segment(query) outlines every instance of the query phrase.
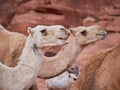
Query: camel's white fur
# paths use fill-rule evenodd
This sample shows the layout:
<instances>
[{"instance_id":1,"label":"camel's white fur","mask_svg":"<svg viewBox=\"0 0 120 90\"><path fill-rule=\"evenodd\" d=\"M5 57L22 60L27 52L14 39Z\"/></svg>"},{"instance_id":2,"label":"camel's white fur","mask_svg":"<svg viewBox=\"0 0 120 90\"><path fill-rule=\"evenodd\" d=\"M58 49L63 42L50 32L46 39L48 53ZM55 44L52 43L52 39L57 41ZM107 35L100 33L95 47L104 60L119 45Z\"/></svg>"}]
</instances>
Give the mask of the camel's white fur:
<instances>
[{"instance_id":1,"label":"camel's white fur","mask_svg":"<svg viewBox=\"0 0 120 90\"><path fill-rule=\"evenodd\" d=\"M75 81L79 75L79 67L76 65L74 65L71 67L66 71L58 76L54 77L55 78L47 79L46 81L46 85L48 90L60 90L58 89L62 90L60 89L65 90L69 90L71 86Z\"/></svg>"},{"instance_id":2,"label":"camel's white fur","mask_svg":"<svg viewBox=\"0 0 120 90\"><path fill-rule=\"evenodd\" d=\"M46 32L46 29L43 33L43 29L42 28L38 30L35 30L31 28L28 29L29 33L29 36L27 38L24 48L23 48L21 56L20 55L19 60L20 60L16 67L11 68L13 67L9 67L1 63L0 64L0 90L28 90L32 85L34 83L39 72L42 60L42 52L40 48L43 48L47 46L55 46L52 44L53 45L49 45L49 43L51 44L53 40L49 41L49 38L55 39L54 40L55 45L58 45L65 44L65 42L61 43L57 42L59 41L59 38L57 38L57 41L54 35L48 38L44 33ZM65 38L61 36L65 36L65 34L66 33L59 37ZM44 42L45 40L45 44Z\"/></svg>"},{"instance_id":3,"label":"camel's white fur","mask_svg":"<svg viewBox=\"0 0 120 90\"><path fill-rule=\"evenodd\" d=\"M40 67L42 58L41 57L41 50L39 50L39 53L37 49L36 50L37 44L42 43L40 42L42 38L42 36L40 32L37 38L35 36L29 35L27 38L25 46L19 59L20 60L17 66L13 68L8 67L1 63L0 64L0 72L1 70L0 79L0 90L23 90L27 89L26 90L30 88L30 86L34 83L39 71L38 67L39 68Z\"/></svg>"},{"instance_id":4,"label":"camel's white fur","mask_svg":"<svg viewBox=\"0 0 120 90\"><path fill-rule=\"evenodd\" d=\"M75 74L67 72L65 72L57 77L55 77L51 79L46 80L47 89L50 90L62 90L60 89L65 90L69 90L71 86L75 81L77 78L77 76Z\"/></svg>"}]
</instances>

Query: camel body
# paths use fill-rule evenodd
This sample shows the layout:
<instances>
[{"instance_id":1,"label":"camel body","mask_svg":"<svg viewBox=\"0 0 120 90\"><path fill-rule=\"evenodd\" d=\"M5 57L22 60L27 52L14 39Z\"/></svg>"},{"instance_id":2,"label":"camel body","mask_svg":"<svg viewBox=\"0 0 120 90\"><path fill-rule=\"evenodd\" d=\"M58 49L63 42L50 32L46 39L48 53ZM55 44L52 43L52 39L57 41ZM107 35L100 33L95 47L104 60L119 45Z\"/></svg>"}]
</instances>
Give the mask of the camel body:
<instances>
[{"instance_id":1,"label":"camel body","mask_svg":"<svg viewBox=\"0 0 120 90\"><path fill-rule=\"evenodd\" d=\"M12 66L10 67L16 66L17 62L18 62L18 58L19 58L24 47L26 39L26 36L22 34L15 32L11 32L5 29L4 27L0 26L0 42L3 42L1 43L0 44L0 48L1 46L0 51L0 61L4 64L8 66Z\"/></svg>"},{"instance_id":2,"label":"camel body","mask_svg":"<svg viewBox=\"0 0 120 90\"><path fill-rule=\"evenodd\" d=\"M52 34L51 39L49 39L50 35L45 36L47 35L44 33L49 33L45 31L47 30L40 28L42 29L37 30L31 29L33 28L28 28L29 34L29 36L28 36L24 47L22 51L21 55L18 60L19 61L15 67L9 67L4 64L0 62L0 73L1 71L0 78L0 90L26 90L30 89L30 87L34 84L37 77L39 73L40 68L42 61L43 53L41 53L41 48L42 50L42 52L45 48L50 47L56 45L64 45L65 43L65 41L61 39L58 38L62 38L64 39L66 36L65 30L62 29L62 32L59 33L59 36L57 39L54 34L53 36ZM53 39L54 41L54 42L52 41Z\"/></svg>"},{"instance_id":3,"label":"camel body","mask_svg":"<svg viewBox=\"0 0 120 90\"><path fill-rule=\"evenodd\" d=\"M104 50L99 53L98 53L89 59L82 72L81 71L81 75L75 83L71 89L72 90L120 90L120 54L119 56L120 50L120 45L114 47L113 48L107 49Z\"/></svg>"}]
</instances>

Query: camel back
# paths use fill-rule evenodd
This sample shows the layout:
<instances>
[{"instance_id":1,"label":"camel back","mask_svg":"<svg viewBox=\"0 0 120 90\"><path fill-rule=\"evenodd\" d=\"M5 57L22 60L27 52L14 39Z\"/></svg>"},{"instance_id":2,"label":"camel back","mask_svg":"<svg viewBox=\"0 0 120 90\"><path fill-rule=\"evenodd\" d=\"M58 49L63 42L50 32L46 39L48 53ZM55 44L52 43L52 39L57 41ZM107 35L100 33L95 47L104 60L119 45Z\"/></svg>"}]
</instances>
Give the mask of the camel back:
<instances>
[{"instance_id":1,"label":"camel back","mask_svg":"<svg viewBox=\"0 0 120 90\"><path fill-rule=\"evenodd\" d=\"M83 70L83 71L78 79L71 89L72 90L120 90L120 71L119 73L120 67L120 45L117 46L109 49L104 50L101 52L95 55L91 58L89 60L85 66Z\"/></svg>"},{"instance_id":2,"label":"camel back","mask_svg":"<svg viewBox=\"0 0 120 90\"><path fill-rule=\"evenodd\" d=\"M11 66L15 66L17 63L19 57L24 46L26 38L26 36L22 34L15 32L10 32L6 30L3 28L5 30L0 30L0 43L1 41L0 46L0 61L6 65Z\"/></svg>"}]
</instances>

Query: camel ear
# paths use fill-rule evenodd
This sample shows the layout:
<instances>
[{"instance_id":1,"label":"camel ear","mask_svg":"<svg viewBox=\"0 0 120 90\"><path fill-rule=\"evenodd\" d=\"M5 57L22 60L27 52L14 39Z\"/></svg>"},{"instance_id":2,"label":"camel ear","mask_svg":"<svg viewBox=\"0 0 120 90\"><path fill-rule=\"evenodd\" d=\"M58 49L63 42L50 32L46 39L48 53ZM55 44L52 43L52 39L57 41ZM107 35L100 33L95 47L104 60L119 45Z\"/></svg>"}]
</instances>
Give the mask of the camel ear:
<instances>
[{"instance_id":1,"label":"camel ear","mask_svg":"<svg viewBox=\"0 0 120 90\"><path fill-rule=\"evenodd\" d=\"M34 32L33 33L31 26L30 28L29 26L27 30L29 35L33 36Z\"/></svg>"},{"instance_id":2,"label":"camel ear","mask_svg":"<svg viewBox=\"0 0 120 90\"><path fill-rule=\"evenodd\" d=\"M75 35L75 32L73 28L69 28L68 30L70 31L72 35Z\"/></svg>"}]
</instances>

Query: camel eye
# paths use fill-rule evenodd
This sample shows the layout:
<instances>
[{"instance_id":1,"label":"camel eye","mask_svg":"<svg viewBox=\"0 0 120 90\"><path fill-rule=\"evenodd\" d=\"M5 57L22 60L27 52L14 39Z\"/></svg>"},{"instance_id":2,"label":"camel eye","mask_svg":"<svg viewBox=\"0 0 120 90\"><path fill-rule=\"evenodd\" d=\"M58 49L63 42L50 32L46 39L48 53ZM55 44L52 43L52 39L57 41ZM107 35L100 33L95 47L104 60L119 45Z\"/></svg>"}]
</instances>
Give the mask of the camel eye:
<instances>
[{"instance_id":1,"label":"camel eye","mask_svg":"<svg viewBox=\"0 0 120 90\"><path fill-rule=\"evenodd\" d=\"M65 28L61 28L59 29L65 31Z\"/></svg>"},{"instance_id":2,"label":"camel eye","mask_svg":"<svg viewBox=\"0 0 120 90\"><path fill-rule=\"evenodd\" d=\"M44 29L40 31L44 37L45 35L46 37L47 33L46 29Z\"/></svg>"},{"instance_id":3,"label":"camel eye","mask_svg":"<svg viewBox=\"0 0 120 90\"><path fill-rule=\"evenodd\" d=\"M76 78L74 78L74 81L76 81Z\"/></svg>"},{"instance_id":4,"label":"camel eye","mask_svg":"<svg viewBox=\"0 0 120 90\"><path fill-rule=\"evenodd\" d=\"M83 32L79 32L83 35L86 36L87 35L87 31L85 30L81 31Z\"/></svg>"}]
</instances>

